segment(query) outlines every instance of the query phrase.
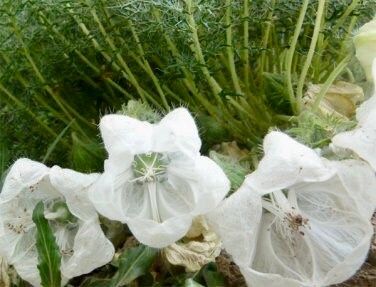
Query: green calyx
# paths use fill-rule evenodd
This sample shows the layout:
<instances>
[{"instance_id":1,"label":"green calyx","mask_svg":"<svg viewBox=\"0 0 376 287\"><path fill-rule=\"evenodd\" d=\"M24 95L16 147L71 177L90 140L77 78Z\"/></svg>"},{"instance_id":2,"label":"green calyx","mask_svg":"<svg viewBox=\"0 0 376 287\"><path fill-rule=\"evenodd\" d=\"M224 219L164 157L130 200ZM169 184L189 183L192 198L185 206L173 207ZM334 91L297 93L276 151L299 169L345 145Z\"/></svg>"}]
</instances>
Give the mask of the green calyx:
<instances>
[{"instance_id":1,"label":"green calyx","mask_svg":"<svg viewBox=\"0 0 376 287\"><path fill-rule=\"evenodd\" d=\"M61 201L58 201L53 204L50 212L49 212L45 215L48 220L52 220L59 223L66 224L76 223L79 219L73 215L70 211L66 203Z\"/></svg>"},{"instance_id":2,"label":"green calyx","mask_svg":"<svg viewBox=\"0 0 376 287\"><path fill-rule=\"evenodd\" d=\"M156 153L152 152L152 153L139 154L135 156L132 166L133 171L136 181L141 182L145 182L160 181L164 179L168 162L167 158L161 153Z\"/></svg>"}]
</instances>

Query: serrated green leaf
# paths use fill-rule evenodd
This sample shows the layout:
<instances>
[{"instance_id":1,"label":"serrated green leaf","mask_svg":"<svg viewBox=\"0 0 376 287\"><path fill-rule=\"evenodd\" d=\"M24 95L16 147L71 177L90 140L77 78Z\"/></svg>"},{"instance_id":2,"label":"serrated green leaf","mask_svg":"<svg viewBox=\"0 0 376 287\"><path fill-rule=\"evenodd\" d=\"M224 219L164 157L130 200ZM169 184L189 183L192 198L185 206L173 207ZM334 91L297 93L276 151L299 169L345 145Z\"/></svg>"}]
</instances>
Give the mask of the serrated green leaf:
<instances>
[{"instance_id":1,"label":"serrated green leaf","mask_svg":"<svg viewBox=\"0 0 376 287\"><path fill-rule=\"evenodd\" d=\"M119 287L128 284L138 277L146 273L152 264L157 254L157 250L146 246L141 245L137 247L126 250L119 258L119 268L117 272L110 282L110 287Z\"/></svg>"},{"instance_id":2,"label":"serrated green leaf","mask_svg":"<svg viewBox=\"0 0 376 287\"><path fill-rule=\"evenodd\" d=\"M204 286L198 283L191 278L188 279L187 278L184 284L184 287L204 287Z\"/></svg>"},{"instance_id":3,"label":"serrated green leaf","mask_svg":"<svg viewBox=\"0 0 376 287\"><path fill-rule=\"evenodd\" d=\"M61 287L61 272L60 274L61 256L59 250L59 248L57 244L52 230L44 216L44 205L41 200L36 206L33 212L32 219L35 224L37 229L36 240L36 245L38 253L38 268L41 279L42 287Z\"/></svg>"}]
</instances>

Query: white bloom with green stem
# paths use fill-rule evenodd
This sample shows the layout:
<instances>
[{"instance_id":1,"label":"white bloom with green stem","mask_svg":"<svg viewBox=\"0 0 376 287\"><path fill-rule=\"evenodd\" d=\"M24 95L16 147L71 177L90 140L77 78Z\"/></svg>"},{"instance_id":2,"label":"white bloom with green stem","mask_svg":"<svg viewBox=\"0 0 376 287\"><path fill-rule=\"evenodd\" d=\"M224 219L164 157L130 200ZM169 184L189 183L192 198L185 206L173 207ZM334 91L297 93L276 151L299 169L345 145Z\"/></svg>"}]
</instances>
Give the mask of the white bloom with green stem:
<instances>
[{"instance_id":1,"label":"white bloom with green stem","mask_svg":"<svg viewBox=\"0 0 376 287\"><path fill-rule=\"evenodd\" d=\"M332 142L335 146L348 149L352 151L364 160L368 162L373 168L376 172L376 88L373 95L357 109L356 113L356 117L358 124L356 128L350 131L344 132L337 135L333 137ZM376 57L373 62L373 76L376 81Z\"/></svg>"},{"instance_id":2,"label":"white bloom with green stem","mask_svg":"<svg viewBox=\"0 0 376 287\"><path fill-rule=\"evenodd\" d=\"M369 219L375 207L376 178L371 168L364 162L355 160L332 162L322 158L312 150L280 132L271 132L264 140L264 156L255 172L249 175L240 189L222 203L218 209L207 216L210 223L222 239L224 247L233 256L249 286L292 287L327 286L345 281L352 276L365 261L369 248L373 230ZM241 239L239 246L237 238Z\"/></svg>"},{"instance_id":3,"label":"white bloom with green stem","mask_svg":"<svg viewBox=\"0 0 376 287\"><path fill-rule=\"evenodd\" d=\"M193 218L198 215L207 213L217 206L227 193L230 187L229 181L219 166L213 161L207 157L200 155L201 142L195 122L189 112L183 108L177 108L166 115L159 123L153 124L123 115L107 115L102 118L100 124L101 133L109 156L105 163L104 172L89 192L91 200L99 213L112 220L116 220L126 223L136 238L145 245L160 248L166 247L183 237L189 229Z\"/></svg>"},{"instance_id":4,"label":"white bloom with green stem","mask_svg":"<svg viewBox=\"0 0 376 287\"><path fill-rule=\"evenodd\" d=\"M32 219L33 211L38 202L43 201L45 208L45 217L48 221L54 233L61 256L61 273L64 284L68 279L85 274L107 263L113 258L114 248L112 244L105 236L101 229L97 213L88 198L87 191L88 187L98 178L97 174L83 174L56 166L49 168L42 164L31 160L22 158L15 162L6 176L0 197L0 254L5 257L9 264L13 265L20 276L34 286L41 286L41 281L37 267L38 261L38 254L36 246L36 227Z\"/></svg>"}]
</instances>

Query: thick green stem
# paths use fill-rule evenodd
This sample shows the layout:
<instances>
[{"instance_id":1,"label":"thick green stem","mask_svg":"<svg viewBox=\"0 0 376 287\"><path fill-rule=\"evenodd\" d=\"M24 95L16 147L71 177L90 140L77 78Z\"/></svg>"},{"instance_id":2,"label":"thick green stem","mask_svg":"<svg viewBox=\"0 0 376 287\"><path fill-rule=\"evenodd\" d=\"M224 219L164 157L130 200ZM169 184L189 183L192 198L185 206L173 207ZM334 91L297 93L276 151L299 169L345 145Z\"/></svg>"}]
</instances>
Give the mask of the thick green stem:
<instances>
[{"instance_id":1,"label":"thick green stem","mask_svg":"<svg viewBox=\"0 0 376 287\"><path fill-rule=\"evenodd\" d=\"M294 34L290 44L290 47L287 53L286 58L286 81L289 98L291 105L292 108L295 114L297 114L296 100L293 88L292 77L292 64L295 52L296 46L302 27L305 15L308 7L309 1L310 0L304 0L302 7L301 6L299 17L296 25L295 28Z\"/></svg>"},{"instance_id":2,"label":"thick green stem","mask_svg":"<svg viewBox=\"0 0 376 287\"><path fill-rule=\"evenodd\" d=\"M318 108L322 99L323 99L327 92L330 87L335 80L346 67L351 59L353 55L349 55L345 57L331 73L327 79L322 86L319 92L316 97L315 101L312 108L313 111L316 111Z\"/></svg>"},{"instance_id":3,"label":"thick green stem","mask_svg":"<svg viewBox=\"0 0 376 287\"><path fill-rule=\"evenodd\" d=\"M194 18L194 12L192 2L192 0L184 0L186 5L187 11L187 22L190 28L193 42L191 46L191 49L200 65L201 65L201 69L214 95L220 103L219 93L223 90L222 89L215 79L211 75L207 67L203 54L198 35L197 27L196 22Z\"/></svg>"},{"instance_id":4,"label":"thick green stem","mask_svg":"<svg viewBox=\"0 0 376 287\"><path fill-rule=\"evenodd\" d=\"M236 70L234 59L233 45L232 40L232 0L226 0L226 15L225 19L226 29L226 46L228 64L232 80L233 85L237 94L241 94L243 93L240 87L239 80L237 75Z\"/></svg>"},{"instance_id":5,"label":"thick green stem","mask_svg":"<svg viewBox=\"0 0 376 287\"><path fill-rule=\"evenodd\" d=\"M315 50L316 45L321 27L321 23L325 6L325 0L319 0L318 8L317 10L315 24L312 38L309 50L307 56L307 57L300 75L297 87L297 113L301 113L302 108L303 89L306 78Z\"/></svg>"},{"instance_id":6,"label":"thick green stem","mask_svg":"<svg viewBox=\"0 0 376 287\"><path fill-rule=\"evenodd\" d=\"M244 79L243 81L245 85L248 96L250 94L249 71L250 67L249 58L249 53L248 49L249 45L249 9L248 4L249 0L244 0L243 9L243 46L241 54L241 56L243 64L243 74Z\"/></svg>"}]
</instances>

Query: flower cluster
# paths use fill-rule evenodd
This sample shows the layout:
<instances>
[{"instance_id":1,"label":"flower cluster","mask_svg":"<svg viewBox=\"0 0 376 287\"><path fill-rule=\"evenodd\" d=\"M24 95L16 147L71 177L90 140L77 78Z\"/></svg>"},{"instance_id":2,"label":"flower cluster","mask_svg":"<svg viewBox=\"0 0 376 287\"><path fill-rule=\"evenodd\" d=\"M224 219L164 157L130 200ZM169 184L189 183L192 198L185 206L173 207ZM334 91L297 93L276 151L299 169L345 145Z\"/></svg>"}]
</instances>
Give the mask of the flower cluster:
<instances>
[{"instance_id":1,"label":"flower cluster","mask_svg":"<svg viewBox=\"0 0 376 287\"><path fill-rule=\"evenodd\" d=\"M281 132L271 131L264 139L264 156L253 173L247 176L242 186L225 200L231 183L216 162L199 154L201 143L195 121L186 109L178 108L166 115L159 123L153 124L122 115L113 114L102 117L100 128L108 156L102 174L83 174L56 166L49 168L40 163L20 158L10 169L0 195L0 252L15 268L21 277L36 286L40 286L40 278L36 267L38 259L35 239L36 229L32 219L32 212L38 202L43 201L45 208L44 215L53 229L62 258L61 272L64 282L73 277L88 273L111 260L115 249L101 230L97 212L109 219L126 223L136 238L145 245L164 249L165 256L172 263L185 266L189 270L196 270L218 256L221 244L231 254L250 286L325 286L342 282L352 276L365 260L373 232L370 220L376 206L376 185L374 148L375 140L368 142L364 140L375 136L372 118L375 112L375 96L361 106L357 114L359 125L355 130L337 135L333 140L334 145L352 150L366 161L359 159L331 161L320 156L320 151L313 150ZM176 242L183 238L189 239L186 243ZM196 241L202 235L204 242Z\"/></svg>"}]
</instances>

